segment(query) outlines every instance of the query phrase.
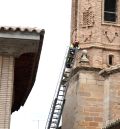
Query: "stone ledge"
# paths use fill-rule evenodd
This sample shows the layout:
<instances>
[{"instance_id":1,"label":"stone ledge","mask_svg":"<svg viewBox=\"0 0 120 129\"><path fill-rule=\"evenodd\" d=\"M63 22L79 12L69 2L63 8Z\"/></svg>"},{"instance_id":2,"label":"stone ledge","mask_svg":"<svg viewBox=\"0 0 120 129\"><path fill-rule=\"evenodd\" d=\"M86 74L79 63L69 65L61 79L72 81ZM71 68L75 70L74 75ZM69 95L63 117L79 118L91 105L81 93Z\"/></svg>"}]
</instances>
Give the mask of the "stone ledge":
<instances>
[{"instance_id":1,"label":"stone ledge","mask_svg":"<svg viewBox=\"0 0 120 129\"><path fill-rule=\"evenodd\" d=\"M82 66L80 67L76 67L74 70L73 68L72 75L73 76L78 72L81 70L92 71L97 71L98 72L102 69L93 67L86 66Z\"/></svg>"},{"instance_id":2,"label":"stone ledge","mask_svg":"<svg viewBox=\"0 0 120 129\"><path fill-rule=\"evenodd\" d=\"M99 74L100 75L104 77L114 73L120 72L120 65L114 65L116 66L112 66L108 68L106 68L100 71Z\"/></svg>"},{"instance_id":3,"label":"stone ledge","mask_svg":"<svg viewBox=\"0 0 120 129\"><path fill-rule=\"evenodd\" d=\"M114 50L115 51L116 50L120 51L120 45L119 44L117 45L109 44L109 45L104 43L96 42L92 42L88 43L80 43L80 48L83 49L93 48L97 48L107 50Z\"/></svg>"}]
</instances>

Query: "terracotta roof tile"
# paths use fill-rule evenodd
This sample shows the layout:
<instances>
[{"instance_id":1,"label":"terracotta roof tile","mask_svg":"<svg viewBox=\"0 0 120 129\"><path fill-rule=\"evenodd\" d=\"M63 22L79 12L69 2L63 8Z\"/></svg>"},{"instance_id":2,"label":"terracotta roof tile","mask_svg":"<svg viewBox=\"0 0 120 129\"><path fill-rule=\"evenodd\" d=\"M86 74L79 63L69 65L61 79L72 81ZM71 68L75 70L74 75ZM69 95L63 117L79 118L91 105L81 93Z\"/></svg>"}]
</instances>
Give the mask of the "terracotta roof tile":
<instances>
[{"instance_id":1,"label":"terracotta roof tile","mask_svg":"<svg viewBox=\"0 0 120 129\"><path fill-rule=\"evenodd\" d=\"M0 31L12 31L16 32L14 31L27 32L32 32L39 33L44 30L42 29L40 29L36 27L35 28L27 27L22 27L8 26L0 26Z\"/></svg>"}]
</instances>

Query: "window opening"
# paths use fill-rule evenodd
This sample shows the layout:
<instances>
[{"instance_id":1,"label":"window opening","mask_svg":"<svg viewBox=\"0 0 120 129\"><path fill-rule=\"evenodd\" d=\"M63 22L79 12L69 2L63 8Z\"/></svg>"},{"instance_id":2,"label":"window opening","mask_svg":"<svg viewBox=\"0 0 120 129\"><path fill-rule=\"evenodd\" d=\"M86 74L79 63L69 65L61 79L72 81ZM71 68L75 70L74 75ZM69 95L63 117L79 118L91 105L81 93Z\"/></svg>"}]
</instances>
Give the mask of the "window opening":
<instances>
[{"instance_id":1,"label":"window opening","mask_svg":"<svg viewBox=\"0 0 120 129\"><path fill-rule=\"evenodd\" d=\"M109 55L109 63L108 61L109 65L113 65L113 55Z\"/></svg>"},{"instance_id":2,"label":"window opening","mask_svg":"<svg viewBox=\"0 0 120 129\"><path fill-rule=\"evenodd\" d=\"M104 5L104 20L107 21L116 22L117 13L116 12L117 8L116 10L116 1L118 0L105 0Z\"/></svg>"}]
</instances>

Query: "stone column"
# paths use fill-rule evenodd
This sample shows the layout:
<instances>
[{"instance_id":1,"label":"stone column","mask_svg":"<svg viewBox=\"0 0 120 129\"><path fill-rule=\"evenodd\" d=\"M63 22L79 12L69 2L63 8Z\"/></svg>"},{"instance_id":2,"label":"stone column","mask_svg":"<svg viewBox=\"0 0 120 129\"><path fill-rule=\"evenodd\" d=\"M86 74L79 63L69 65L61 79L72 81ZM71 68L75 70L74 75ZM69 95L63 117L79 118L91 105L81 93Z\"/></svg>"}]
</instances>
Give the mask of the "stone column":
<instances>
[{"instance_id":1,"label":"stone column","mask_svg":"<svg viewBox=\"0 0 120 129\"><path fill-rule=\"evenodd\" d=\"M11 108L12 104L13 90L14 74L14 58L11 56L0 56L0 129L8 129L10 128L10 124Z\"/></svg>"},{"instance_id":2,"label":"stone column","mask_svg":"<svg viewBox=\"0 0 120 129\"><path fill-rule=\"evenodd\" d=\"M104 82L104 127L109 124L110 116L110 80L107 76L106 79Z\"/></svg>"},{"instance_id":3,"label":"stone column","mask_svg":"<svg viewBox=\"0 0 120 129\"><path fill-rule=\"evenodd\" d=\"M106 68L100 71L99 74L103 76L105 78L104 83L104 104L103 102L104 110L104 117L103 115L104 121L104 127L105 127L109 124L114 122L120 118L120 65L115 65L117 66L112 66L108 68Z\"/></svg>"}]
</instances>

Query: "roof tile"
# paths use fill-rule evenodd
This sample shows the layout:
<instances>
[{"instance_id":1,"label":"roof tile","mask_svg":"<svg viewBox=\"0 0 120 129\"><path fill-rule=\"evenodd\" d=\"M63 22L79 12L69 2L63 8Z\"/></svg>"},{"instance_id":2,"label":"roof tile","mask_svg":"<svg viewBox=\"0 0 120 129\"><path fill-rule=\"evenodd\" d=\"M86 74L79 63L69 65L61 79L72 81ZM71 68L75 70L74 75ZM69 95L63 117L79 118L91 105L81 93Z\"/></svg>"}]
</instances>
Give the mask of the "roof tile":
<instances>
[{"instance_id":1,"label":"roof tile","mask_svg":"<svg viewBox=\"0 0 120 129\"><path fill-rule=\"evenodd\" d=\"M33 28L29 27L22 27L8 26L0 26L0 31L12 31L16 32L14 31L26 32L30 32L41 33L39 32L44 31L36 27Z\"/></svg>"}]
</instances>

